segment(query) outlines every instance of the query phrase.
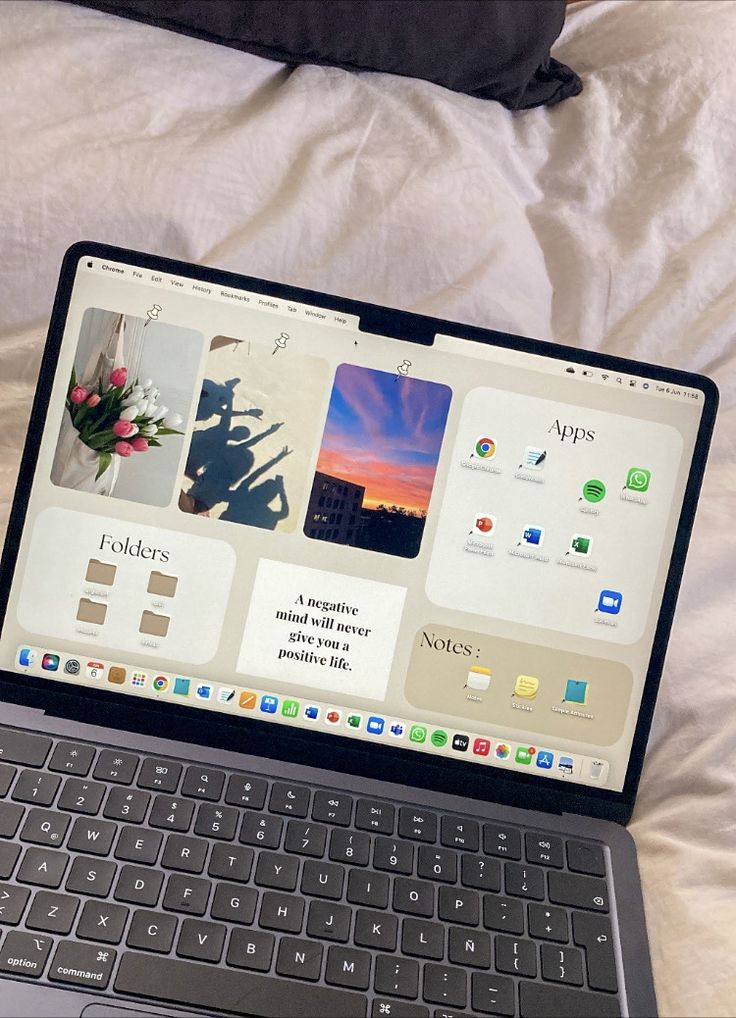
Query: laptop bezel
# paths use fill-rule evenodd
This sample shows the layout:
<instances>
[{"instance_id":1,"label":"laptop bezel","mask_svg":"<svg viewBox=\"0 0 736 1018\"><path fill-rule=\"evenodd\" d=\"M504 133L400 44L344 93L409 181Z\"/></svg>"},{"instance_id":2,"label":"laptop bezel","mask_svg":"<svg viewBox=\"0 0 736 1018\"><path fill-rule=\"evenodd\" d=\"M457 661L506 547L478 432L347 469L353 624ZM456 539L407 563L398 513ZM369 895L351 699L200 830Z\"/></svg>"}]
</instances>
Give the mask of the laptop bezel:
<instances>
[{"instance_id":1,"label":"laptop bezel","mask_svg":"<svg viewBox=\"0 0 736 1018\"><path fill-rule=\"evenodd\" d=\"M718 404L718 387L705 376L402 311L283 284L84 240L70 247L63 260L0 564L0 633L3 624L75 275L80 258L101 258L225 286L239 287L360 317L360 331L431 346L438 333L621 373L646 375L654 381L702 389L705 399L661 606L623 790L616 792L472 763L379 744L368 744L332 734L280 726L275 739L273 725L253 718L228 715L116 693L0 670L0 699L43 710L55 716L194 743L387 780L401 773L407 786L415 786L550 812L571 812L625 822L629 819L637 792L672 623Z\"/></svg>"}]
</instances>

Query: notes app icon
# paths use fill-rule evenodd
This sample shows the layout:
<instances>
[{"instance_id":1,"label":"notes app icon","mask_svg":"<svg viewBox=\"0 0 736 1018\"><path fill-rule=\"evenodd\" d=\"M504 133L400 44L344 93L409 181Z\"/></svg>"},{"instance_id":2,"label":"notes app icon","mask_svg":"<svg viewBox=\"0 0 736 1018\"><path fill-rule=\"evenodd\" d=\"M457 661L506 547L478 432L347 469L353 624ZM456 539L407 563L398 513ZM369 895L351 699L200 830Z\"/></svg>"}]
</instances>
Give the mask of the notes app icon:
<instances>
[{"instance_id":1,"label":"notes app icon","mask_svg":"<svg viewBox=\"0 0 736 1018\"><path fill-rule=\"evenodd\" d=\"M91 557L88 563L85 579L88 583L111 586L114 582L116 577L117 567L115 564L101 561Z\"/></svg>"},{"instance_id":2,"label":"notes app icon","mask_svg":"<svg viewBox=\"0 0 736 1018\"><path fill-rule=\"evenodd\" d=\"M539 686L539 681L536 677L524 675L517 676L513 694L521 698L534 699L537 694Z\"/></svg>"},{"instance_id":3,"label":"notes app icon","mask_svg":"<svg viewBox=\"0 0 736 1018\"><path fill-rule=\"evenodd\" d=\"M176 594L178 579L176 576L167 574L154 570L150 574L147 592L156 596L173 598Z\"/></svg>"},{"instance_id":4,"label":"notes app icon","mask_svg":"<svg viewBox=\"0 0 736 1018\"><path fill-rule=\"evenodd\" d=\"M467 674L466 687L472 689L482 691L488 690L490 684L491 674L491 670L487 668L479 666L472 666Z\"/></svg>"},{"instance_id":5,"label":"notes app icon","mask_svg":"<svg viewBox=\"0 0 736 1018\"><path fill-rule=\"evenodd\" d=\"M79 601L77 615L76 617L78 621L90 624L101 625L105 622L107 607L105 603L95 601L88 598L81 598Z\"/></svg>"}]
</instances>

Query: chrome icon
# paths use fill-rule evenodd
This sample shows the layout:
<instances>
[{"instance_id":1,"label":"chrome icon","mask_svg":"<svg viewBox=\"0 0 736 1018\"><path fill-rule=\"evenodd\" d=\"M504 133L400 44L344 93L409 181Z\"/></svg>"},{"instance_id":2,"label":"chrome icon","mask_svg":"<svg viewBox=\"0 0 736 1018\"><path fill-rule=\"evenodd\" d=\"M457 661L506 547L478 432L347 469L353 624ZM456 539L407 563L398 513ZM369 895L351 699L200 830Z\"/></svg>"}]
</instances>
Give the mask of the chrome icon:
<instances>
[{"instance_id":1,"label":"chrome icon","mask_svg":"<svg viewBox=\"0 0 736 1018\"><path fill-rule=\"evenodd\" d=\"M497 447L494 439L487 437L479 437L475 446L475 453L479 458L490 459L494 457Z\"/></svg>"},{"instance_id":2,"label":"chrome icon","mask_svg":"<svg viewBox=\"0 0 736 1018\"><path fill-rule=\"evenodd\" d=\"M165 677L161 676L157 676L153 681L152 685L154 690L157 692L164 692L168 688L169 684L169 680Z\"/></svg>"}]
</instances>

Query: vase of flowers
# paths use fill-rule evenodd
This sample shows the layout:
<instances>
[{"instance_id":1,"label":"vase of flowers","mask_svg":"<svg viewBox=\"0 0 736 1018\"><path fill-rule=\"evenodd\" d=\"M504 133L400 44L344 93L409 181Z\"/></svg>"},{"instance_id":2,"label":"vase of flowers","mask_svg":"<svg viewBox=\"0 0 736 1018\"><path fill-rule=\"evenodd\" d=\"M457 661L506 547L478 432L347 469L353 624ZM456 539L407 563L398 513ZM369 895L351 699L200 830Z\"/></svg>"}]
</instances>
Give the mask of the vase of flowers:
<instances>
[{"instance_id":1,"label":"vase of flowers","mask_svg":"<svg viewBox=\"0 0 736 1018\"><path fill-rule=\"evenodd\" d=\"M66 397L64 420L51 475L53 484L112 496L121 461L159 447L167 436L183 434L178 429L183 422L180 415L159 404L160 393L151 379L128 385L128 369L123 366L111 370L108 384L104 387L101 379L89 388L79 385L73 369Z\"/></svg>"}]
</instances>

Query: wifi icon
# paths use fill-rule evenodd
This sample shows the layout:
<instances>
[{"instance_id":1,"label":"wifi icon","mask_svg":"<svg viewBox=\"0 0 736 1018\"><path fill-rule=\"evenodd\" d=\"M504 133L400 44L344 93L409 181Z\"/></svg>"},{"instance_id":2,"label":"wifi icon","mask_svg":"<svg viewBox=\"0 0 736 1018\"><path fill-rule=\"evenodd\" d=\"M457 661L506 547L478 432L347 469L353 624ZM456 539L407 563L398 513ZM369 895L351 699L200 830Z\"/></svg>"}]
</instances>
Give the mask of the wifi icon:
<instances>
[{"instance_id":1,"label":"wifi icon","mask_svg":"<svg viewBox=\"0 0 736 1018\"><path fill-rule=\"evenodd\" d=\"M583 484L582 493L585 500L591 503L597 503L603 500L606 494L606 485L600 480L596 479L592 479Z\"/></svg>"}]
</instances>

